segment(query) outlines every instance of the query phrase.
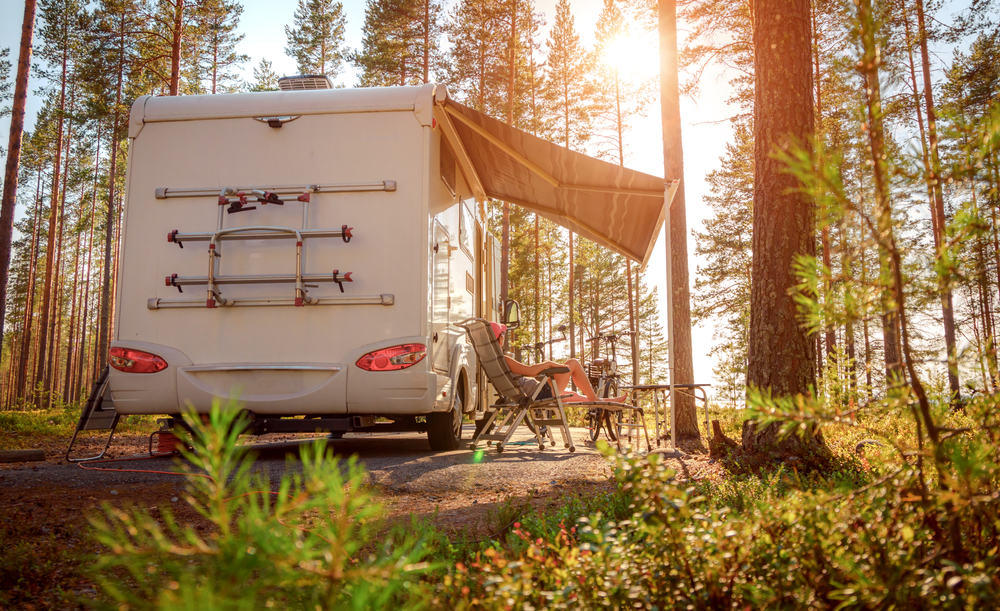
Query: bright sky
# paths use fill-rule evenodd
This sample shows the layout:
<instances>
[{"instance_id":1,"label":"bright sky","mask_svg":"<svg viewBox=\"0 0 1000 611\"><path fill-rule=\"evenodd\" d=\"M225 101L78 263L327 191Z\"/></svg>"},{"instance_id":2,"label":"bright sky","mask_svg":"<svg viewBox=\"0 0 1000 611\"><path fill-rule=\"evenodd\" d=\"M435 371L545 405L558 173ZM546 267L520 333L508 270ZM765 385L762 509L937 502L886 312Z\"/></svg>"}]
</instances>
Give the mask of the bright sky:
<instances>
[{"instance_id":1,"label":"bright sky","mask_svg":"<svg viewBox=\"0 0 1000 611\"><path fill-rule=\"evenodd\" d=\"M689 266L692 285L698 263L694 256L694 240L690 233L691 229L701 229L707 210L702 201L709 189L704 176L717 167L731 133L728 122L724 121L732 112L723 101L729 96L727 86L712 75L704 77L700 99L696 102L684 98L681 103L687 212ZM240 28L246 35L239 50L252 58L246 66L246 80L252 80L252 69L263 58L273 62L277 74L295 74L295 62L284 53L285 42L284 26L291 23L296 4L293 0L243 0L244 10ZM659 106L653 104L646 118L636 120L625 141L630 153L627 165L633 169L659 176L663 175L662 145ZM23 0L0 0L0 48L10 46L15 69L24 4ZM712 344L712 327L703 326L693 328L695 382L712 383L713 360L706 355ZM595 24L602 5L602 0L573 0L571 4L577 30L584 46L593 47ZM666 257L661 233L649 265L649 280L659 287L661 323L666 327L665 279ZM343 0L348 29L346 35L348 47L360 48L365 0ZM544 37L554 21L556 0L536 0L536 10L544 14L547 24ZM40 104L37 97L29 96L26 128L31 130ZM654 47L635 64L655 67L658 61ZM0 135L6 148L9 119L0 120ZM355 82L354 73L350 72L340 80L349 86ZM29 85L31 90L38 88L38 81L32 80ZM457 0L445 0L449 7Z\"/></svg>"}]
</instances>

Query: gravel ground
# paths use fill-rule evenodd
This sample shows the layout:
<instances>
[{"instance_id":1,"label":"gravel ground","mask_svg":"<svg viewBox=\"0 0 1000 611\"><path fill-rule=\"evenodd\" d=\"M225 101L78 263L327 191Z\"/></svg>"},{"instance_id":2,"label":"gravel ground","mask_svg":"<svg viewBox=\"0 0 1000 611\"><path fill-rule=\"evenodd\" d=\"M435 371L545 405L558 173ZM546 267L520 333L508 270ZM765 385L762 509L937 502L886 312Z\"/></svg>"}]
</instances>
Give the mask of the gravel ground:
<instances>
[{"instance_id":1,"label":"gravel ground","mask_svg":"<svg viewBox=\"0 0 1000 611\"><path fill-rule=\"evenodd\" d=\"M559 444L540 453L530 433L522 427L501 455L493 447L474 453L465 448L451 452L431 452L424 434L350 434L331 444L338 457L357 455L385 504L388 517L429 516L448 530L477 530L487 509L511 497L531 497L536 505L552 505L561 497L611 488L612 469L587 439L586 428L571 429L577 451L570 453ZM90 464L85 468L64 462L65 444L53 443L45 447L46 462L3 465L0 469L0 498L15 503L48 504L55 501L85 509L100 502L136 497L153 504L171 499L184 488L183 477L162 473L138 473L131 470L172 472L177 458L158 458ZM285 459L296 456L301 445L312 443L314 436L292 435L273 435L245 439L257 455L254 470L267 474L275 486L286 469L296 467ZM681 458L667 459L684 479L716 479L723 476L723 468L704 454L693 453ZM148 453L148 440L139 436L115 440L108 455L118 460ZM101 448L100 438L84 438L75 456L95 455ZM467 424L462 437L471 438L474 428Z\"/></svg>"}]
</instances>

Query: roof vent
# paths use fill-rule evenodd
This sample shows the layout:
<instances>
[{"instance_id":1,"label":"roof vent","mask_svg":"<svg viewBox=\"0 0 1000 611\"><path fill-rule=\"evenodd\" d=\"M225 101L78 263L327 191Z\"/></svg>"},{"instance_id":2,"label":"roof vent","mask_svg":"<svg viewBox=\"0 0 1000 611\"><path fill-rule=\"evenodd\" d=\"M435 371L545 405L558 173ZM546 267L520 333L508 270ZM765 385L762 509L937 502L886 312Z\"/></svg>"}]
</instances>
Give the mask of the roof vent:
<instances>
[{"instance_id":1,"label":"roof vent","mask_svg":"<svg viewBox=\"0 0 1000 611\"><path fill-rule=\"evenodd\" d=\"M308 90L333 89L332 81L326 75L298 75L279 78L278 83L280 91L304 91Z\"/></svg>"}]
</instances>

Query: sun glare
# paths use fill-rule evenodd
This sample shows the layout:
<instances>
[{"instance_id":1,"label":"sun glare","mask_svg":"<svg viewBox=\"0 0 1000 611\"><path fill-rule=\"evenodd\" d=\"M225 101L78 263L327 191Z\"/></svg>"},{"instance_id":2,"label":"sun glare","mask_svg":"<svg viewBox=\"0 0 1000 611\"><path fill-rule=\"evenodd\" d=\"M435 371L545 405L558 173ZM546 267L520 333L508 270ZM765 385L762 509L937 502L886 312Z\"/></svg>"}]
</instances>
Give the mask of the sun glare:
<instances>
[{"instance_id":1,"label":"sun glare","mask_svg":"<svg viewBox=\"0 0 1000 611\"><path fill-rule=\"evenodd\" d=\"M621 74L634 73L645 74L658 72L658 57L654 49L637 38L625 36L616 39L606 49L604 53L604 60L607 65L618 70Z\"/></svg>"}]
</instances>

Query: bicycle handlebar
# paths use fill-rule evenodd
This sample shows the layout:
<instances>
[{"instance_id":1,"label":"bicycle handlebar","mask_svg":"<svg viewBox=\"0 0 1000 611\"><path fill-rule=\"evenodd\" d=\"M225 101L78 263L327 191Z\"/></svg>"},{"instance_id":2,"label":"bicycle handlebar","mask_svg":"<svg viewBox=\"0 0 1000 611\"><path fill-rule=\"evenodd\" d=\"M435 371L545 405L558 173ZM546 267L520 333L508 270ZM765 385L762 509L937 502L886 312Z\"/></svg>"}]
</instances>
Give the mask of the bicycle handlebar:
<instances>
[{"instance_id":1,"label":"bicycle handlebar","mask_svg":"<svg viewBox=\"0 0 1000 611\"><path fill-rule=\"evenodd\" d=\"M590 341L611 340L616 340L620 338L632 335L637 335L637 333L632 331L625 331L615 334L613 333L601 334L596 337L589 338L585 341L592 342Z\"/></svg>"}]
</instances>

